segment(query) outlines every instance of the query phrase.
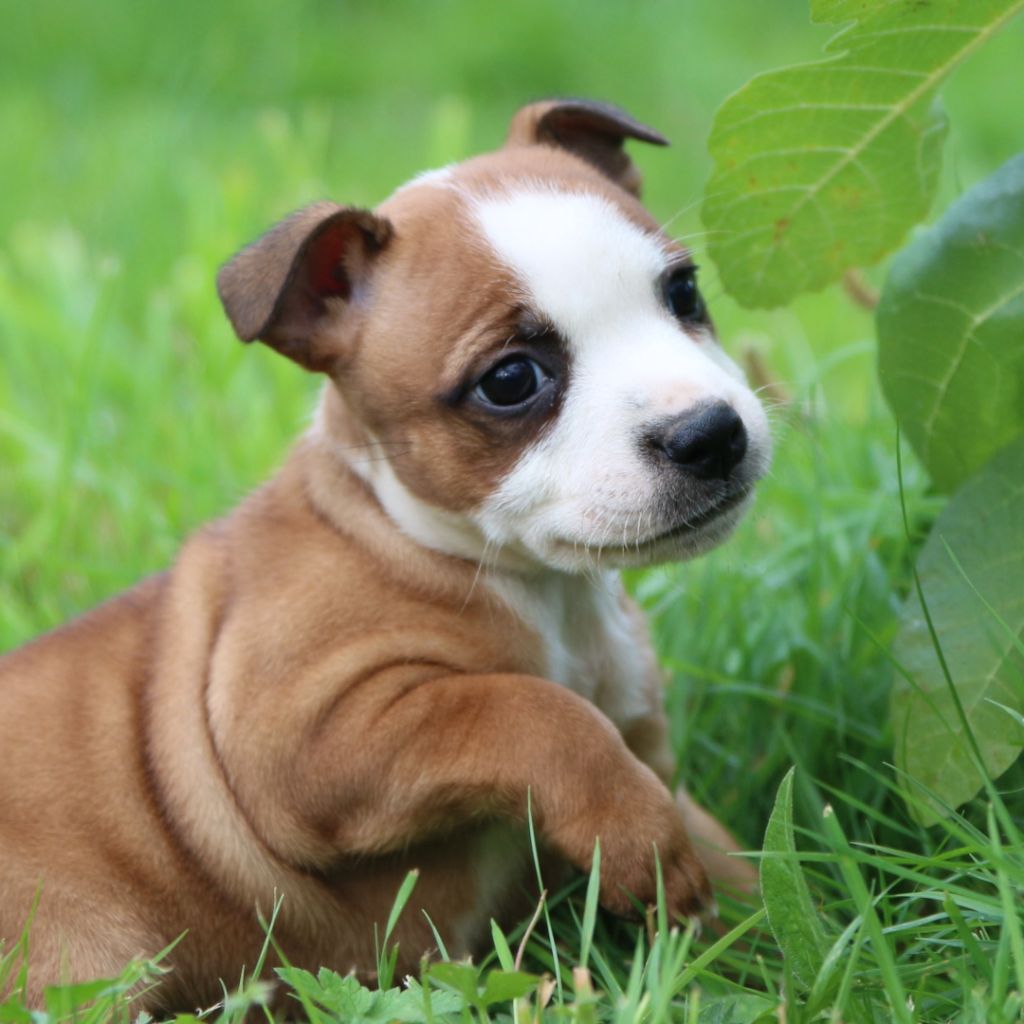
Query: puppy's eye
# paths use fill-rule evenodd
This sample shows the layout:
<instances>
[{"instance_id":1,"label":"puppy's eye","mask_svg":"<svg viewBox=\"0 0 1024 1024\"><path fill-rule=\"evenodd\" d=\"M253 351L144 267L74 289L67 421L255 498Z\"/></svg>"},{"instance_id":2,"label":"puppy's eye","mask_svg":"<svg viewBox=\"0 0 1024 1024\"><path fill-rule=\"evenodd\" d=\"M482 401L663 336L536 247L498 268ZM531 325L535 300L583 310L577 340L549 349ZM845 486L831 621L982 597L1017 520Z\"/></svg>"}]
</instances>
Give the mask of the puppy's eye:
<instances>
[{"instance_id":1,"label":"puppy's eye","mask_svg":"<svg viewBox=\"0 0 1024 1024\"><path fill-rule=\"evenodd\" d=\"M482 377L474 390L474 394L486 404L503 408L510 408L525 403L536 394L548 379L547 373L533 360L522 356L512 356L493 367Z\"/></svg>"},{"instance_id":2,"label":"puppy's eye","mask_svg":"<svg viewBox=\"0 0 1024 1024\"><path fill-rule=\"evenodd\" d=\"M696 267L681 267L669 276L665 284L665 299L672 312L679 320L689 322L706 320L706 309L696 283Z\"/></svg>"}]
</instances>

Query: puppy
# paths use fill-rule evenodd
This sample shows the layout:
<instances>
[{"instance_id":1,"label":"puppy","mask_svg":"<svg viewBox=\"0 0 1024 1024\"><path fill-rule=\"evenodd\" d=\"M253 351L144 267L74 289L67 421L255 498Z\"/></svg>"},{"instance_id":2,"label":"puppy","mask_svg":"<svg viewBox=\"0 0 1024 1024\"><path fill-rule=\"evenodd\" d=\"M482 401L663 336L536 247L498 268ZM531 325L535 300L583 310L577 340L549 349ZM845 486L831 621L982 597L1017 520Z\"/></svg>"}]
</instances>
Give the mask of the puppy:
<instances>
[{"instance_id":1,"label":"puppy","mask_svg":"<svg viewBox=\"0 0 1024 1024\"><path fill-rule=\"evenodd\" d=\"M229 320L242 341L260 340L327 380L314 424L268 484L187 541L172 569L0 660L0 938L15 940L40 893L30 935L29 999L39 1003L43 984L111 975L187 933L169 957L173 970L145 1005L171 1007L207 1004L256 957L264 936L257 917L283 898L275 938L295 965L373 972L375 936L407 871L419 868L419 881L395 934L406 970L435 944L424 909L454 955L473 952L492 918L520 913L531 892L525 821L529 800L539 839L553 861L586 870L601 839L601 903L619 914L655 899L655 850L672 912L691 915L710 899L706 870L725 883L750 883L727 832L683 794L674 799L660 681L642 621L617 579L615 569L693 557L724 540L739 519L770 456L764 411L716 340L688 251L666 235L638 202L639 174L622 147L626 138L665 145L656 132L609 105L553 100L521 109L501 150L413 179L373 212L322 201L290 216L223 266L217 284Z\"/></svg>"}]
</instances>

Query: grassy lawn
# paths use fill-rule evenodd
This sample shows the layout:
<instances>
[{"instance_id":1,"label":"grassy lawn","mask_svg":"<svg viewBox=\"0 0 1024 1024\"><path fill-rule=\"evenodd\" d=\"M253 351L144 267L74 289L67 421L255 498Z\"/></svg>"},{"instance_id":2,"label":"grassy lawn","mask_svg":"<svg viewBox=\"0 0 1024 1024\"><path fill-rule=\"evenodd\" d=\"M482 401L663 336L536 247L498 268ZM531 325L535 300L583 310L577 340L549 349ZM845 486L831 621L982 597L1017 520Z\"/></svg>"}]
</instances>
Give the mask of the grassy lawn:
<instances>
[{"instance_id":1,"label":"grassy lawn","mask_svg":"<svg viewBox=\"0 0 1024 1024\"><path fill-rule=\"evenodd\" d=\"M318 383L268 350L235 343L212 288L216 268L228 255L286 212L319 197L373 206L411 174L500 144L510 113L527 100L554 94L591 96L619 103L673 140L669 151L635 149L652 211L701 254L698 202L709 167L704 145L714 110L726 95L760 70L814 57L830 32L809 24L803 2L487 3L460 2L142 3L83 2L8 6L0 40L0 121L5 147L0 229L0 648L5 651L166 565L192 527L227 510L277 464L310 415ZM993 845L983 801L931 830L914 823L895 787L887 706L894 667L887 651L920 535L907 536L901 516L895 426L877 387L870 315L835 288L773 313L741 311L722 294L705 259L706 294L728 350L764 365L788 400L773 411L777 456L754 511L729 545L699 562L636 574L630 582L647 608L671 683L667 698L682 775L691 790L758 851L781 778L796 764L794 814L805 870L836 964L807 1008L789 1001L787 1020L1015 1020L1024 983L1020 909L1024 869ZM651 948L638 929L598 917L589 964L596 1003L571 972L589 928L583 881L557 898L528 946L526 966L559 976L552 1003L571 1019L751 1021L783 1004L795 983L762 920L749 921L740 943L662 932ZM941 194L948 199L1011 156L1024 136L1024 117L1008 83L1019 82L1024 26L1019 22L955 76L943 97L953 122ZM925 529L940 507L922 470L905 453L902 480L912 531ZM1024 819L1020 767L1000 780L1009 813ZM725 922L739 925L750 909L725 907Z\"/></svg>"}]
</instances>

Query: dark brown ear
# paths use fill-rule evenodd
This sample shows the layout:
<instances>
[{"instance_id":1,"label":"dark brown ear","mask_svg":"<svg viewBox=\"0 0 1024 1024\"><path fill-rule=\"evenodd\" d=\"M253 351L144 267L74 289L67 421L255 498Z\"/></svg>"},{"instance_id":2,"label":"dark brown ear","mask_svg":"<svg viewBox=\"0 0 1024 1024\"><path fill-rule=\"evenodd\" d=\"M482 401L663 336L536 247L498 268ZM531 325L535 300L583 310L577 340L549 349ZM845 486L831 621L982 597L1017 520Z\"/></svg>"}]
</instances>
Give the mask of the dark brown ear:
<instances>
[{"instance_id":1,"label":"dark brown ear","mask_svg":"<svg viewBox=\"0 0 1024 1024\"><path fill-rule=\"evenodd\" d=\"M563 148L586 160L618 184L635 195L640 193L641 175L623 148L625 139L630 138L661 146L668 145L668 141L659 133L639 122L617 107L592 101L553 99L531 104L518 111L511 121L506 146L545 144Z\"/></svg>"},{"instance_id":2,"label":"dark brown ear","mask_svg":"<svg viewBox=\"0 0 1024 1024\"><path fill-rule=\"evenodd\" d=\"M310 370L329 370L336 355L319 337L325 316L353 297L369 274L374 257L385 246L393 232L390 222L366 210L340 206L331 202L319 202L294 213L236 255L220 269L217 279L218 293L235 332L242 341L261 340Z\"/></svg>"}]
</instances>

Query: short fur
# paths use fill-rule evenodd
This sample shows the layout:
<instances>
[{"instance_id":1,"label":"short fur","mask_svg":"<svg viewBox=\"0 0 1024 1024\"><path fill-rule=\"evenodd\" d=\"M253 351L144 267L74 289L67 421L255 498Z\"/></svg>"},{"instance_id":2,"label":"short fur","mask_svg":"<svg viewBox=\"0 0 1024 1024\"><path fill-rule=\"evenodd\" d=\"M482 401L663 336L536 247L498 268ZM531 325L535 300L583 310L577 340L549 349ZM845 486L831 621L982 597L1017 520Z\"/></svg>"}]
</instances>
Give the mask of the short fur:
<instances>
[{"instance_id":1,"label":"short fur","mask_svg":"<svg viewBox=\"0 0 1024 1024\"><path fill-rule=\"evenodd\" d=\"M152 954L187 932L170 956L172 971L146 1004L185 1009L217 1000L221 984L256 959L275 894L284 898L275 938L293 964L369 974L374 966L374 924L382 924L407 870L421 871L413 898L395 931L405 969L434 947L424 908L455 955L477 950L491 917L519 914L532 897L524 824L529 793L537 830L553 862L588 870L596 838L602 842L602 904L620 914L655 898L655 847L673 912L696 913L710 896L704 865L718 881L748 887L753 880L726 831L681 792L674 798L659 675L641 618L607 565L686 556L722 538L740 513L725 512L692 540L596 546L580 564L555 564L531 541L510 506L528 504L529 476L586 390L567 369L546 406L519 419L489 415L467 390L536 316L528 282L487 237L478 204L531 190L585 197L669 261L686 257L636 202L640 176L622 148L624 138L665 141L620 111L593 103L548 101L518 113L506 149L409 184L373 213L322 202L291 217L229 262L218 279L225 310L242 340L260 339L328 379L316 423L273 478L228 516L196 532L170 569L0 661L0 938L13 941L41 892L32 930L28 998L38 1004L45 984L115 974L130 957ZM656 310L649 316L660 346L674 330L699 378L658 398L657 415L704 396L749 401L706 327L691 336ZM580 368L588 342L567 332L565 341L545 341L552 364ZM768 459L761 435L741 482L748 489ZM688 483L684 501L708 504L720 495ZM652 486L668 488L669 470L657 467ZM764 434L751 396L748 428Z\"/></svg>"}]
</instances>

